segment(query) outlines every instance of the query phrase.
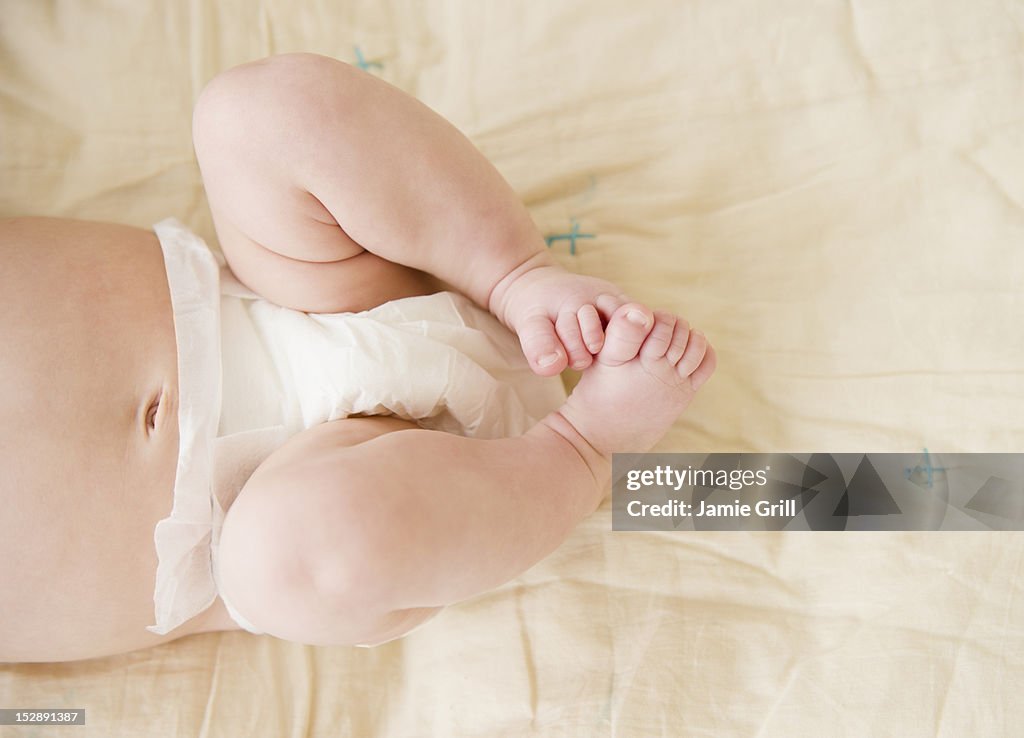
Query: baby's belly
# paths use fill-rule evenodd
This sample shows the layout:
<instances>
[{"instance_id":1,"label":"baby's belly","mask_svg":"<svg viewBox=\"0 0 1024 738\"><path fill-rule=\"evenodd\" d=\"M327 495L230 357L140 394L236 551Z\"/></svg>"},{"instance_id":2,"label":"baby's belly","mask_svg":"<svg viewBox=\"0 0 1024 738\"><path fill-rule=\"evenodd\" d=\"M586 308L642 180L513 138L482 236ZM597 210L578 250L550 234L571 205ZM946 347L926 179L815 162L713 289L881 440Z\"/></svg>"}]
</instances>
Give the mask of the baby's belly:
<instances>
[{"instance_id":1,"label":"baby's belly","mask_svg":"<svg viewBox=\"0 0 1024 738\"><path fill-rule=\"evenodd\" d=\"M153 577L157 564L152 535L154 525L171 510L178 437L174 412L177 382L174 324L160 249L152 233L131 227L69 220L26 219L23 233L1 252L0 285L8 318L0 328L0 345L4 345L4 382L0 384L0 495L8 514L0 514L0 555L4 574L0 602L0 661L77 659L151 645L158 640L144 630L153 615Z\"/></svg>"}]
</instances>

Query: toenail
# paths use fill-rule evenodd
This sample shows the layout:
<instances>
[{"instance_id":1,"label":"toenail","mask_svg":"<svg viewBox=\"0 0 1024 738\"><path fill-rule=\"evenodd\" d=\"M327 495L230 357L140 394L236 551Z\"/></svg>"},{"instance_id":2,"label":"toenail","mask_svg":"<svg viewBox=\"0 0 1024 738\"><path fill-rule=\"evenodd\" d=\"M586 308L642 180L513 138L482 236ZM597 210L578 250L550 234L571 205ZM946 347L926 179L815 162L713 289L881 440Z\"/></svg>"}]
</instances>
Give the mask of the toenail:
<instances>
[{"instance_id":1,"label":"toenail","mask_svg":"<svg viewBox=\"0 0 1024 738\"><path fill-rule=\"evenodd\" d=\"M640 325L645 327L650 324L646 315L640 311L634 310L629 310L626 314L626 319L637 325Z\"/></svg>"},{"instance_id":2,"label":"toenail","mask_svg":"<svg viewBox=\"0 0 1024 738\"><path fill-rule=\"evenodd\" d=\"M555 364L559 359L560 354L556 353L550 353L539 358L538 365L542 367L546 367Z\"/></svg>"}]
</instances>

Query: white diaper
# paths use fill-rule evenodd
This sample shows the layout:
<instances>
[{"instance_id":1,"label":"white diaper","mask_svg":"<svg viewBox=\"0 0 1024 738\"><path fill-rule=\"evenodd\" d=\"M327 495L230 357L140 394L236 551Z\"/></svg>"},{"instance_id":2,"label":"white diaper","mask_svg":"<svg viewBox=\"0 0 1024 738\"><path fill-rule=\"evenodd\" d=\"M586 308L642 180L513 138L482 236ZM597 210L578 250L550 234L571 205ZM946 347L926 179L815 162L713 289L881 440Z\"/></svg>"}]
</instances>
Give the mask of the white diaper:
<instances>
[{"instance_id":1,"label":"white diaper","mask_svg":"<svg viewBox=\"0 0 1024 738\"><path fill-rule=\"evenodd\" d=\"M154 597L156 624L146 629L163 635L206 609L217 598L216 557L223 517L253 469L293 434L315 425L353 415L396 415L425 427L485 439L519 435L564 401L564 391L558 378L539 378L530 371L513 334L463 296L448 292L397 300L360 313L307 314L273 305L244 288L205 243L173 218L153 226L163 249L173 308L178 355L179 393L179 453L172 514L157 524L154 536L159 560ZM253 629L225 602L232 617L248 630Z\"/></svg>"}]
</instances>

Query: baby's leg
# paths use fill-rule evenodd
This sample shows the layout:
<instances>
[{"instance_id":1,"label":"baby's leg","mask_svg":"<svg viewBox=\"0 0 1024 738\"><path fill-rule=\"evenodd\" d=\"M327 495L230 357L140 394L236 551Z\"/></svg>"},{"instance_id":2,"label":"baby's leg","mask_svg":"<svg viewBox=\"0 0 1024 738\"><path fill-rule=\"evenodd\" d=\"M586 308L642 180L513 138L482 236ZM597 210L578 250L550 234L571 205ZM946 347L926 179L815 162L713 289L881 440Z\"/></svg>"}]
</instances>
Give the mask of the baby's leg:
<instances>
[{"instance_id":1,"label":"baby's leg","mask_svg":"<svg viewBox=\"0 0 1024 738\"><path fill-rule=\"evenodd\" d=\"M668 315L631 304L617 311L609 324L607 343L566 404L520 438L481 441L423 429L396 430L353 445L344 436L355 423L380 422L375 419L348 419L310 429L283 447L254 474L228 513L221 539L219 576L224 597L256 628L281 638L311 644L375 643L397 637L442 607L503 584L552 552L601 501L608 485L612 451L646 451L669 427L714 369L715 357L702 336Z\"/></svg>"},{"instance_id":2,"label":"baby's leg","mask_svg":"<svg viewBox=\"0 0 1024 738\"><path fill-rule=\"evenodd\" d=\"M597 507L600 496L588 463L565 438L544 424L520 438L483 441L417 428L389 432L354 446L335 445L332 437L365 420L356 418L326 423L296 437L283 449L293 453L290 461L277 463L273 456L252 477L230 509L223 528L219 556L220 591L227 602L259 630L287 640L318 645L377 643L400 635L444 606L502 584L554 550L576 524Z\"/></svg>"},{"instance_id":3,"label":"baby's leg","mask_svg":"<svg viewBox=\"0 0 1024 738\"><path fill-rule=\"evenodd\" d=\"M569 274L558 266L515 192L463 134L423 104L375 77L334 59L310 54L288 54L242 65L219 75L205 88L196 105L193 128L195 148L221 246L235 275L257 293L278 304L308 312L362 311L390 299L422 293L415 275L432 274L490 311L518 334L533 371L549 376L559 373L570 361L576 369L588 366L602 339L602 321L625 301L618 288L600 279ZM535 290L525 289L521 278L528 273Z\"/></svg>"},{"instance_id":4,"label":"baby's leg","mask_svg":"<svg viewBox=\"0 0 1024 738\"><path fill-rule=\"evenodd\" d=\"M250 288L277 303L308 312L346 311L350 277L366 260L382 259L436 275L486 309L491 289L509 272L531 258L550 259L542 239L522 204L502 177L457 129L417 100L369 74L334 59L311 54L286 54L235 67L215 77L202 92L193 115L193 139L218 235L232 269Z\"/></svg>"}]
</instances>

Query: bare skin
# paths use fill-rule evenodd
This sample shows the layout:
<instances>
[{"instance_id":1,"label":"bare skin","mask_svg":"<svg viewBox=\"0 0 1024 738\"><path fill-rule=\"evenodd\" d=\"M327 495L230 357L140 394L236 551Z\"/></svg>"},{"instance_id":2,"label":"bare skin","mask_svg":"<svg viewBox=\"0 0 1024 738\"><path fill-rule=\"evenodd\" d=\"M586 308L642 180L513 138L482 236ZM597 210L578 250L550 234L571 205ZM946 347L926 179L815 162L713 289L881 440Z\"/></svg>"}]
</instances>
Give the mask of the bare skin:
<instances>
[{"instance_id":1,"label":"bare skin","mask_svg":"<svg viewBox=\"0 0 1024 738\"><path fill-rule=\"evenodd\" d=\"M558 269L512 190L461 134L411 98L344 64L312 55L287 55L233 69L210 84L197 105L194 129L196 148L221 245L235 274L252 289L278 304L315 313L363 310L399 297L435 291L435 278L465 293L518 334L533 371L550 377L571 364L586 371L567 404L520 438L480 441L422 429L393 418L351 418L317 426L292 438L257 469L228 511L221 537L220 579L224 594L255 627L277 637L309 644L370 644L397 638L447 605L506 582L553 551L606 494L612 452L647 450L660 438L715 369L715 355L704 337L676 316L630 302L612 284ZM164 637L149 633L156 562L152 527L170 510L177 446L174 332L159 247L153 234L128 227L34 219L0 222L1 287L15 307L0 336L16 359L3 363L0 387L0 464L13 471L0 489L5 504L0 559L19 562L0 598L0 661L72 660L147 647L193 633L236 629L221 601Z\"/></svg>"},{"instance_id":2,"label":"bare skin","mask_svg":"<svg viewBox=\"0 0 1024 738\"><path fill-rule=\"evenodd\" d=\"M0 661L69 660L154 645L209 626L218 616L214 609L167 636L157 637L144 630L152 619L152 593L156 559L151 528L169 512L177 451L176 398L176 351L167 285L159 246L153 233L128 227L60 220L27 218L0 222L0 283L6 314L0 325L0 342L5 348L0 381L0 494L5 512L0 518L0 560L6 562L0 593ZM161 403L153 416L149 412L158 398Z\"/></svg>"}]
</instances>

